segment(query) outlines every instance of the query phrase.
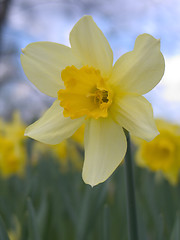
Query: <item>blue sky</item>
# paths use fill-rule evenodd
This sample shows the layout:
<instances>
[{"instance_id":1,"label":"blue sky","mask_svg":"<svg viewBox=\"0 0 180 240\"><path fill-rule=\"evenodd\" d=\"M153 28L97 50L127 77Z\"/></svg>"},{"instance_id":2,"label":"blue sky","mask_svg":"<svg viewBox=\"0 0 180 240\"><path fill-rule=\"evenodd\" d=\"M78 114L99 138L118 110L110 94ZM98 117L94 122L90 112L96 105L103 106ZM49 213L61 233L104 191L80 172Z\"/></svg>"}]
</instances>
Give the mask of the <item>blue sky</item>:
<instances>
[{"instance_id":1,"label":"blue sky","mask_svg":"<svg viewBox=\"0 0 180 240\"><path fill-rule=\"evenodd\" d=\"M135 40L138 35L146 32L161 40L161 49L165 57L166 63L166 70L162 81L153 91L146 96L153 105L155 116L160 117L164 117L167 119L178 122L180 118L180 54L180 1L176 0L151 0L147 1L141 0L136 1L130 0L123 1L115 0L110 1L106 0L102 1L98 0L95 2L88 0L76 1L78 0L60 1L43 1L17 0L12 3L4 31L4 41L7 49L12 42L15 43L18 50L16 57L20 81L17 79L11 85L13 94L14 90L21 88L17 93L22 95L22 99L29 95L42 103L42 111L46 108L47 102L51 100L37 91L26 79L25 75L23 74L19 59L20 49L25 47L29 43L35 41L51 41L58 42L62 44L69 45L69 33L76 21L81 17L86 14L92 15L97 24L102 30L110 43L114 53L115 61L121 55L126 52L132 50ZM0 114L3 114L2 109L0 104ZM3 94L0 92L0 99ZM6 85L5 89L9 89ZM27 93L23 95L23 91Z\"/></svg>"}]
</instances>

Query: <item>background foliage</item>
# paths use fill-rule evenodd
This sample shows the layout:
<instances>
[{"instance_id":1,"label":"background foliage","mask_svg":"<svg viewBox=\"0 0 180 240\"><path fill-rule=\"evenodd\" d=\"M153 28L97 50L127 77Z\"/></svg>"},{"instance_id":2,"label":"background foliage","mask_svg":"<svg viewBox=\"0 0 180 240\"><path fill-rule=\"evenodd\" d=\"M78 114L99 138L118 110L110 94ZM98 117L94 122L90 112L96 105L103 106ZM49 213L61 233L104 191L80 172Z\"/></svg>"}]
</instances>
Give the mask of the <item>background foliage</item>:
<instances>
[{"instance_id":1,"label":"background foliage","mask_svg":"<svg viewBox=\"0 0 180 240\"><path fill-rule=\"evenodd\" d=\"M81 176L81 172L73 167L71 163L66 171L62 170L57 159L53 158L51 154L47 154L41 155L36 165L31 163L32 159L33 141L29 140L27 144L27 148L29 153L29 160L24 177L12 176L7 179L0 178L0 213L1 217L0 224L0 239L5 240L58 240L62 239L89 240L93 239L100 240L117 239L127 240L126 194L124 178L124 164L120 166L109 180L93 188L83 183ZM179 210L180 212L180 185L172 186L163 178L158 178L152 173L147 170L135 166L135 183L140 239L145 240L174 240L179 239L180 235L179 229L180 219Z\"/></svg>"}]
</instances>

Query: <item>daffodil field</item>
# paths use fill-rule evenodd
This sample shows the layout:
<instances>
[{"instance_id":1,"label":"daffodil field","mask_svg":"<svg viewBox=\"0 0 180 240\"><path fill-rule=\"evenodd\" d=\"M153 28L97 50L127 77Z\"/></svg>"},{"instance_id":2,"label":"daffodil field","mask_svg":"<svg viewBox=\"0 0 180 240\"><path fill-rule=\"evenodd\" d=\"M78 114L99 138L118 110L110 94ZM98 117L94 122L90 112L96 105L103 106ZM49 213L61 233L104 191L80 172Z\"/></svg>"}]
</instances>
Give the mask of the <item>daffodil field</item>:
<instances>
[{"instance_id":1,"label":"daffodil field","mask_svg":"<svg viewBox=\"0 0 180 240\"><path fill-rule=\"evenodd\" d=\"M25 126L16 113L13 121L7 122L1 122L1 137L0 168L1 172L0 183L0 239L5 240L58 240L62 239L89 240L93 239L102 240L128 239L126 186L124 172L124 162L120 165L111 177L107 181L92 188L84 183L81 176L81 171L84 155L82 142L83 138L83 128L78 131L72 138L54 146L42 144L22 136ZM152 164L157 155L160 158L155 161L157 165L153 171L148 164L139 167L139 151L142 150L143 146L139 139L132 139L132 146L136 199L138 222L139 239L178 240L180 235L179 229L180 219L180 185L178 181L178 173L173 171L163 173L164 169L161 165L161 160L160 155L168 151L170 155L163 156L164 161L170 166L173 162L174 169L179 169L179 155L174 155L178 152L172 152L172 148L180 151L178 126L173 125L163 121L165 127L158 137L162 139L155 138L156 148L156 152L152 158ZM167 140L166 135L171 136L172 140L168 145L165 144ZM155 151L153 146L153 149L147 153L149 157L151 152ZM154 141L148 143L150 148ZM23 152L24 160L20 160ZM16 152L16 148L21 149Z\"/></svg>"},{"instance_id":2,"label":"daffodil field","mask_svg":"<svg viewBox=\"0 0 180 240\"><path fill-rule=\"evenodd\" d=\"M140 34L134 40L134 48L122 55L115 62L112 49L104 34L90 15L83 15L74 25L69 33L69 46L49 41L39 41L30 43L20 50L19 59L24 76L28 82L33 84L41 93L43 97L49 97L51 104L39 118L32 116L30 120L25 121L20 111L16 110L0 118L0 240L153 240L180 240L180 123L161 118L155 118L152 106L146 94L156 87L164 75L166 62L161 47L161 40L147 33ZM32 109L37 107L31 103L31 97L29 101ZM27 94L19 89L19 94Z\"/></svg>"}]
</instances>

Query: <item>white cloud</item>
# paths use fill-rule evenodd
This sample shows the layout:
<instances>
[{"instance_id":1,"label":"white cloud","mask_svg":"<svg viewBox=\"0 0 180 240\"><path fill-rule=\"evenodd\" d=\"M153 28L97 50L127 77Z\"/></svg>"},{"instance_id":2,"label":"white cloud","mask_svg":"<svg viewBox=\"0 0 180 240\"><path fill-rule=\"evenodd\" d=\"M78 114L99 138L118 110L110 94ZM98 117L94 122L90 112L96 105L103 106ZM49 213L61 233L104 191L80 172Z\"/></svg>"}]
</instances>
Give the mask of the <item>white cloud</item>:
<instances>
[{"instance_id":1,"label":"white cloud","mask_svg":"<svg viewBox=\"0 0 180 240\"><path fill-rule=\"evenodd\" d=\"M180 55L178 55L168 58L165 59L166 65L165 72L162 83L162 97L171 102L180 102Z\"/></svg>"}]
</instances>

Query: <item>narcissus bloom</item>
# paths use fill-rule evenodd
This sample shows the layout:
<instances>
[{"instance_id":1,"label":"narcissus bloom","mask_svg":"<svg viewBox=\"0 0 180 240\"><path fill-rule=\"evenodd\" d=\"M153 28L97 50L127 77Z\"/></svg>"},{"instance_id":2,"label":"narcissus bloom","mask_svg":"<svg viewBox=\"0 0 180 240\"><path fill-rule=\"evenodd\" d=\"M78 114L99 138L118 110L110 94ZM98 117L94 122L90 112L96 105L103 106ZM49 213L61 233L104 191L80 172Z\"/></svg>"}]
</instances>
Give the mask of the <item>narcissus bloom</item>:
<instances>
[{"instance_id":1,"label":"narcissus bloom","mask_svg":"<svg viewBox=\"0 0 180 240\"><path fill-rule=\"evenodd\" d=\"M81 170L82 168L82 159L83 153L82 155L83 150L84 130L84 126L81 126L71 137L65 140L58 144L54 145L49 145L50 149L60 164L61 168L61 170L66 171L69 169L69 165L72 165L73 168L77 170Z\"/></svg>"},{"instance_id":2,"label":"narcissus bloom","mask_svg":"<svg viewBox=\"0 0 180 240\"><path fill-rule=\"evenodd\" d=\"M127 145L123 127L128 130L131 134L147 140L152 140L158 133L153 117L153 113L151 105L142 95L150 91L159 82L163 75L164 71L164 59L160 51L160 41L147 34L140 35L136 40L134 50L125 54L117 60L113 67L113 54L110 46L106 38L93 20L91 16L83 16L75 25L70 33L70 40L71 48L56 43L46 42L38 42L30 44L22 50L21 61L24 71L29 80L42 92L57 99L47 112L36 122L28 127L25 133L28 136L45 143L56 144L69 137L83 124L85 124L85 157L82 176L85 182L93 186L104 181L110 176L120 163L125 156Z\"/></svg>"},{"instance_id":3,"label":"narcissus bloom","mask_svg":"<svg viewBox=\"0 0 180 240\"><path fill-rule=\"evenodd\" d=\"M138 147L136 155L136 161L139 166L144 167L152 171L157 172L161 172L170 183L175 184L178 182L178 179L180 167L180 127L171 123L167 122L163 120L156 120L156 124L160 133L159 135L154 138L151 142L147 142L142 140L136 141L138 143Z\"/></svg>"},{"instance_id":4,"label":"narcissus bloom","mask_svg":"<svg viewBox=\"0 0 180 240\"><path fill-rule=\"evenodd\" d=\"M1 119L0 122L0 174L4 177L8 177L15 174L16 175L21 175L24 173L26 161L26 153L24 143L25 145L25 139L24 134L25 126L22 122L18 113L15 113L13 119L14 120L10 122L6 122Z\"/></svg>"}]
</instances>

